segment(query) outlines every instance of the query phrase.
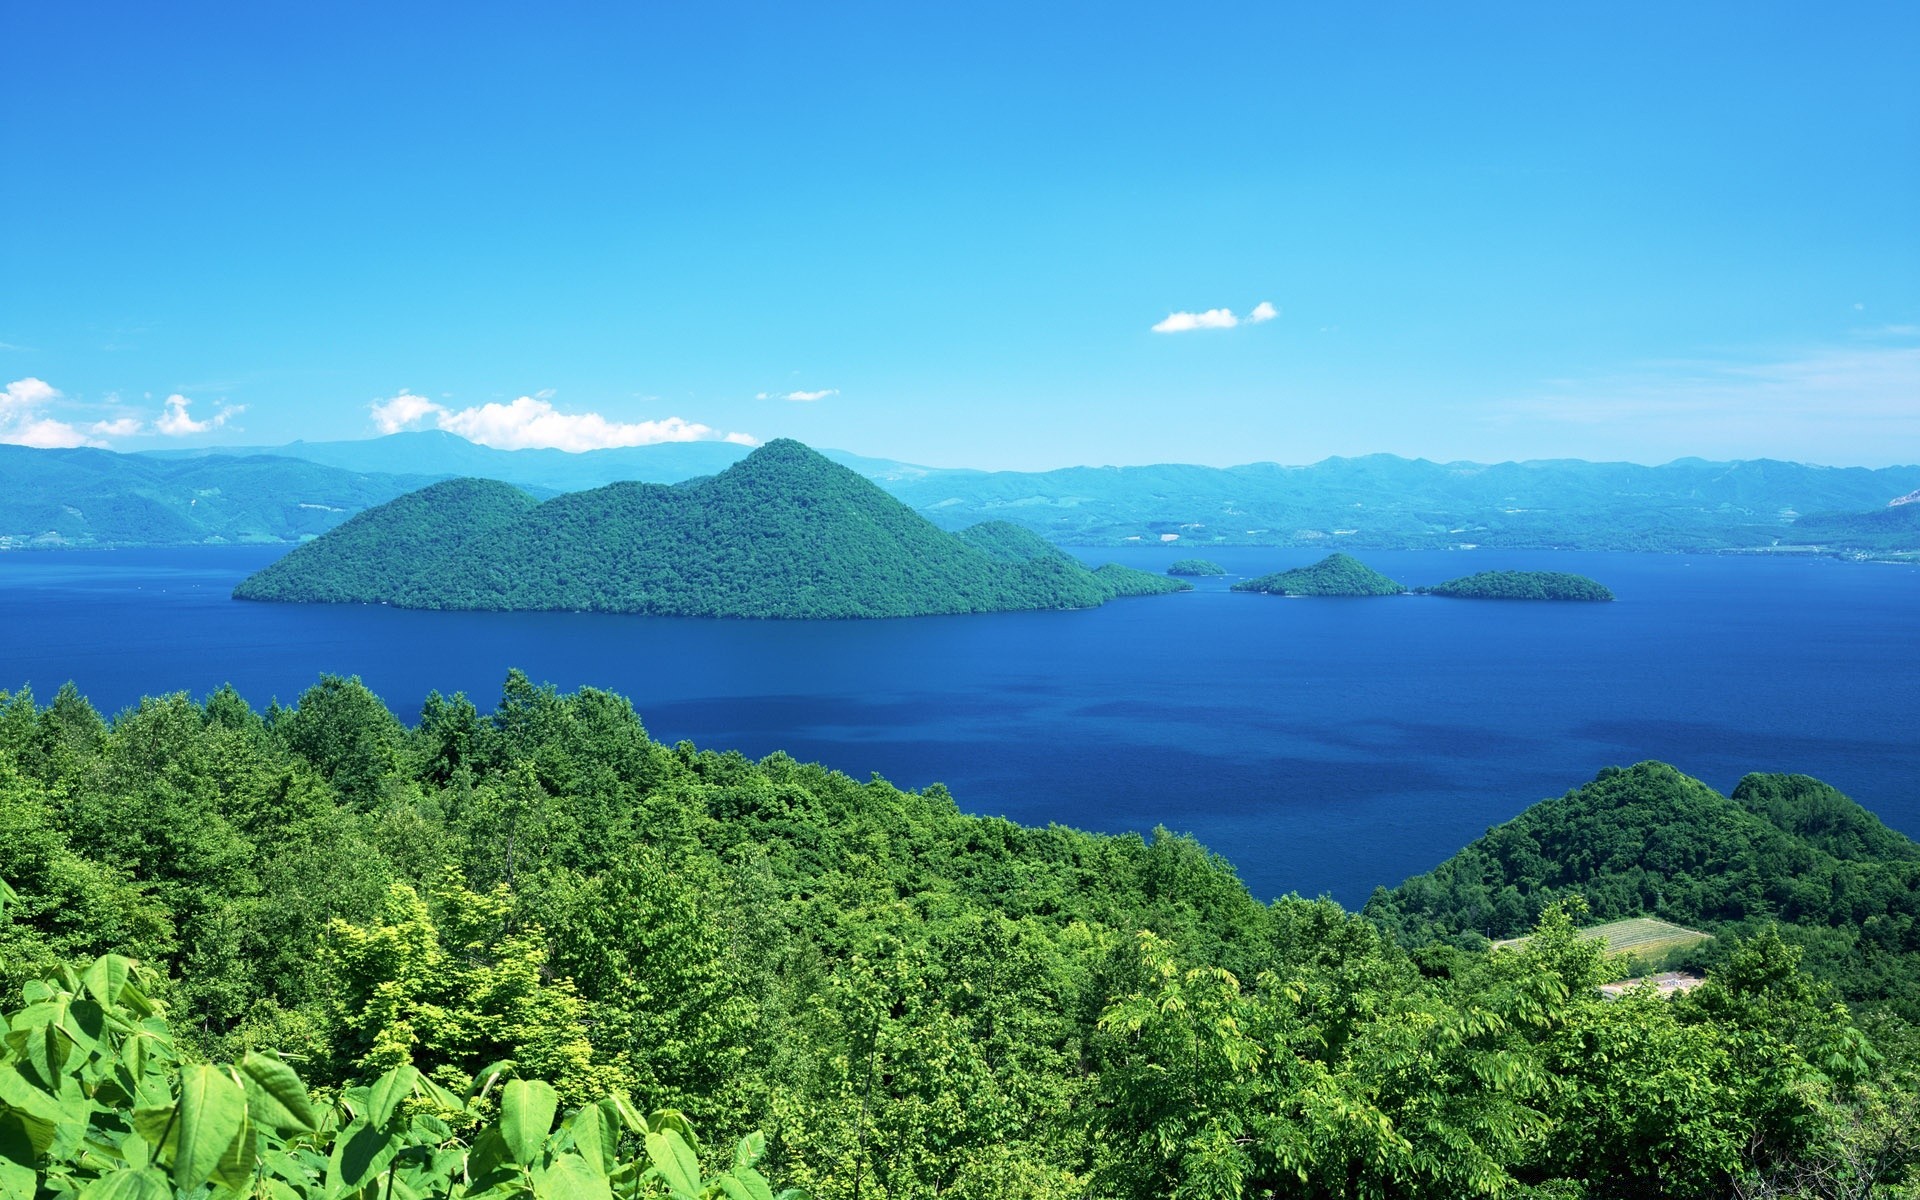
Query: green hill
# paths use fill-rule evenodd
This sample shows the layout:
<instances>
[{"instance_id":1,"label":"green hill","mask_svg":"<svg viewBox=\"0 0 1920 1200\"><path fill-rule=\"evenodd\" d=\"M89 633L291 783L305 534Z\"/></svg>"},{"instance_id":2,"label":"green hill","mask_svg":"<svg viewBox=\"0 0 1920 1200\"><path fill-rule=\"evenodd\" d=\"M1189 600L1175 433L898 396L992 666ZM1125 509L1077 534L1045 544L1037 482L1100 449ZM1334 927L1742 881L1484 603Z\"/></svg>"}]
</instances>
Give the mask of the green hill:
<instances>
[{"instance_id":1,"label":"green hill","mask_svg":"<svg viewBox=\"0 0 1920 1200\"><path fill-rule=\"evenodd\" d=\"M1428 872L1375 894L1364 910L1410 945L1520 936L1552 902L1581 896L1598 922L1647 915L1713 933L1750 930L1778 922L1788 938L1806 947L1808 964L1852 999L1889 999L1910 1016L1920 1012L1920 847L1829 786L1805 776L1750 774L1727 797L1666 764L1650 762L1627 768L1609 768L1584 787L1536 804Z\"/></svg>"},{"instance_id":2,"label":"green hill","mask_svg":"<svg viewBox=\"0 0 1920 1200\"><path fill-rule=\"evenodd\" d=\"M1434 586L1412 589L1417 593L1453 598L1517 600L1582 601L1611 601L1616 598L1608 588L1587 577L1571 573L1548 571L1488 571L1452 580Z\"/></svg>"},{"instance_id":3,"label":"green hill","mask_svg":"<svg viewBox=\"0 0 1920 1200\"><path fill-rule=\"evenodd\" d=\"M469 480L435 486L375 510L243 581L234 594L241 599L311 602L379 602L426 609L581 610L687 616L794 618L881 617L1094 606L1116 596L1169 590L1157 576L1151 589L1130 574L1097 574L1035 536L1010 525L987 525L957 536L943 532L856 473L789 439L770 442L720 474L673 486L624 482L537 503L506 485Z\"/></svg>"},{"instance_id":4,"label":"green hill","mask_svg":"<svg viewBox=\"0 0 1920 1200\"><path fill-rule=\"evenodd\" d=\"M1234 584L1231 590L1279 595L1349 597L1398 595L1407 592L1406 588L1345 554L1334 553L1312 565L1257 577Z\"/></svg>"},{"instance_id":5,"label":"green hill","mask_svg":"<svg viewBox=\"0 0 1920 1200\"><path fill-rule=\"evenodd\" d=\"M1167 575L1193 577L1214 577L1226 575L1224 568L1209 560L1194 558L1176 560L1166 570Z\"/></svg>"}]
</instances>

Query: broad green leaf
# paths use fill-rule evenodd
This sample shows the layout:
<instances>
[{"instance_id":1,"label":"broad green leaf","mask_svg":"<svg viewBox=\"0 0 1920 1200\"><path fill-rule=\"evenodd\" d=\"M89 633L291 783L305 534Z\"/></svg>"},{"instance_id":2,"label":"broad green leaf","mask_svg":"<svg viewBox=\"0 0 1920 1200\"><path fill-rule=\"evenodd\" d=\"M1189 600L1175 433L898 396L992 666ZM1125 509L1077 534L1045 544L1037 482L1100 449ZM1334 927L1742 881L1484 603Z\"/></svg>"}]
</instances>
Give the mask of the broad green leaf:
<instances>
[{"instance_id":1,"label":"broad green leaf","mask_svg":"<svg viewBox=\"0 0 1920 1200\"><path fill-rule=\"evenodd\" d=\"M112 1008L119 1005L122 992L131 982L135 965L132 960L122 956L109 954L99 957L83 972L81 979L86 991L102 1006Z\"/></svg>"},{"instance_id":2,"label":"broad green leaf","mask_svg":"<svg viewBox=\"0 0 1920 1200\"><path fill-rule=\"evenodd\" d=\"M250 1051L238 1066L247 1092L248 1111L257 1123L282 1134L312 1131L316 1125L316 1116L304 1085L292 1067L277 1058Z\"/></svg>"},{"instance_id":3,"label":"broad green leaf","mask_svg":"<svg viewBox=\"0 0 1920 1200\"><path fill-rule=\"evenodd\" d=\"M256 1129L251 1122L243 1122L242 1127L220 1158L211 1177L217 1185L236 1191L244 1191L255 1166L257 1151Z\"/></svg>"},{"instance_id":4,"label":"broad green leaf","mask_svg":"<svg viewBox=\"0 0 1920 1200\"><path fill-rule=\"evenodd\" d=\"M178 1128L178 1143L173 1162L173 1182L179 1191L193 1191L209 1178L246 1122L247 1103L243 1087L230 1073L209 1065L196 1063L181 1070Z\"/></svg>"},{"instance_id":5,"label":"broad green leaf","mask_svg":"<svg viewBox=\"0 0 1920 1200\"><path fill-rule=\"evenodd\" d=\"M0 1102L11 1108L21 1110L36 1119L51 1123L60 1120L63 1114L56 1100L46 1092L35 1086L11 1065L0 1066Z\"/></svg>"},{"instance_id":6,"label":"broad green leaf","mask_svg":"<svg viewBox=\"0 0 1920 1200\"><path fill-rule=\"evenodd\" d=\"M568 1120L568 1128L572 1136L575 1149L587 1164L603 1176L611 1172L616 1164L616 1147L617 1131L611 1128L603 1109L596 1104L581 1109Z\"/></svg>"},{"instance_id":7,"label":"broad green leaf","mask_svg":"<svg viewBox=\"0 0 1920 1200\"><path fill-rule=\"evenodd\" d=\"M30 1167L16 1162L0 1161L0 1200L34 1200L36 1192L36 1174Z\"/></svg>"},{"instance_id":8,"label":"broad green leaf","mask_svg":"<svg viewBox=\"0 0 1920 1200\"><path fill-rule=\"evenodd\" d=\"M502 1091L500 1128L508 1151L514 1162L529 1165L535 1162L551 1128L558 1105L558 1095L551 1085L539 1080L515 1080L508 1083Z\"/></svg>"},{"instance_id":9,"label":"broad green leaf","mask_svg":"<svg viewBox=\"0 0 1920 1200\"><path fill-rule=\"evenodd\" d=\"M626 1096L616 1093L603 1100L601 1104L610 1104L621 1121L633 1133L642 1135L649 1131L650 1127L646 1119L635 1107Z\"/></svg>"},{"instance_id":10,"label":"broad green leaf","mask_svg":"<svg viewBox=\"0 0 1920 1200\"><path fill-rule=\"evenodd\" d=\"M91 1183L80 1194L80 1200L170 1200L173 1194L162 1174L152 1169L120 1169L103 1176Z\"/></svg>"},{"instance_id":11,"label":"broad green leaf","mask_svg":"<svg viewBox=\"0 0 1920 1200\"><path fill-rule=\"evenodd\" d=\"M384 1171L401 1148L399 1140L381 1128L358 1121L341 1132L334 1146L329 1184L330 1193L337 1194L359 1188Z\"/></svg>"},{"instance_id":12,"label":"broad green leaf","mask_svg":"<svg viewBox=\"0 0 1920 1200\"><path fill-rule=\"evenodd\" d=\"M474 1140L468 1154L467 1170L470 1178L476 1182L482 1178L491 1174L508 1162L508 1150L498 1126L494 1125L483 1130Z\"/></svg>"},{"instance_id":13,"label":"broad green leaf","mask_svg":"<svg viewBox=\"0 0 1920 1200\"><path fill-rule=\"evenodd\" d=\"M605 1174L576 1154L567 1153L558 1156L552 1164L536 1175L535 1195L542 1200L612 1200L612 1193Z\"/></svg>"},{"instance_id":14,"label":"broad green leaf","mask_svg":"<svg viewBox=\"0 0 1920 1200\"><path fill-rule=\"evenodd\" d=\"M736 1171L755 1166L766 1153L766 1140L763 1133L756 1130L741 1138L737 1144L734 1157L734 1165Z\"/></svg>"},{"instance_id":15,"label":"broad green leaf","mask_svg":"<svg viewBox=\"0 0 1920 1200\"><path fill-rule=\"evenodd\" d=\"M694 1152L676 1130L669 1129L658 1133L649 1133L646 1138L648 1155L655 1168L672 1191L689 1198L698 1197L702 1187L697 1158Z\"/></svg>"},{"instance_id":16,"label":"broad green leaf","mask_svg":"<svg viewBox=\"0 0 1920 1200\"><path fill-rule=\"evenodd\" d=\"M754 1169L748 1167L738 1170L735 1174L722 1177L719 1183L730 1200L776 1200L766 1179Z\"/></svg>"},{"instance_id":17,"label":"broad green leaf","mask_svg":"<svg viewBox=\"0 0 1920 1200\"><path fill-rule=\"evenodd\" d=\"M374 1125L383 1127L390 1124L400 1104L411 1095L419 1078L418 1069L404 1064L388 1072L371 1086L368 1096L368 1120Z\"/></svg>"},{"instance_id":18,"label":"broad green leaf","mask_svg":"<svg viewBox=\"0 0 1920 1200\"><path fill-rule=\"evenodd\" d=\"M177 1141L178 1130L175 1104L144 1106L134 1110L131 1120L134 1131L151 1146L156 1154L166 1154Z\"/></svg>"}]
</instances>

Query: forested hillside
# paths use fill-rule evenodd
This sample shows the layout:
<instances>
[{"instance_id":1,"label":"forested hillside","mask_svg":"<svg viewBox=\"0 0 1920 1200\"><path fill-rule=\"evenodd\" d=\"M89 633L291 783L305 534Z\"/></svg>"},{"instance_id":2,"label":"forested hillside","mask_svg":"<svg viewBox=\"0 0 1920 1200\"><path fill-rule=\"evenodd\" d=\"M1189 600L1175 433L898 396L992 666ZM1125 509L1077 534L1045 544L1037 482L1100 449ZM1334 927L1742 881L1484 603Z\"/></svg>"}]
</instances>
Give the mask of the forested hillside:
<instances>
[{"instance_id":1,"label":"forested hillside","mask_svg":"<svg viewBox=\"0 0 1920 1200\"><path fill-rule=\"evenodd\" d=\"M861 477L794 441L770 442L719 475L679 486L621 483L536 504L507 485L468 479L437 485L370 511L250 577L234 591L240 599L309 602L377 602L417 608L587 610L663 615L783 618L882 617L1093 606L1115 597L1184 590L1163 577L1114 569L1098 575L1030 533L1002 523L960 536L945 533Z\"/></svg>"},{"instance_id":2,"label":"forested hillside","mask_svg":"<svg viewBox=\"0 0 1920 1200\"><path fill-rule=\"evenodd\" d=\"M1804 776L1750 774L1727 797L1665 764L1643 763L1627 769L1610 769L1582 788L1535 805L1427 873L1375 894L1364 911L1414 947L1436 941L1470 944L1523 934L1549 905L1581 896L1597 921L1648 915L1711 932L1741 934L1774 927L1806 952L1808 966L1852 1001L1891 1003L1910 1021L1920 1017L1920 847L1829 786ZM1727 948L1723 939L1699 961L1716 962Z\"/></svg>"},{"instance_id":3,"label":"forested hillside","mask_svg":"<svg viewBox=\"0 0 1920 1200\"><path fill-rule=\"evenodd\" d=\"M1590 578L1572 573L1548 571L1487 571L1412 590L1418 593L1451 598L1599 602L1611 601L1615 598L1610 589Z\"/></svg>"},{"instance_id":4,"label":"forested hillside","mask_svg":"<svg viewBox=\"0 0 1920 1200\"><path fill-rule=\"evenodd\" d=\"M384 1180L337 1163L261 1159L261 1170L345 1173L367 1197L467 1187L459 1163L501 1162L503 1138L544 1172L573 1171L599 1099L617 1094L637 1112L683 1110L706 1140L708 1173L732 1168L737 1138L765 1131L764 1173L826 1199L935 1197L1730 1196L1820 1175L1883 1188L1912 1171L1915 1038L1891 1012L1857 1023L1770 933L1730 939L1706 987L1671 1003L1642 992L1608 1004L1593 989L1612 969L1572 930L1578 912L1545 907L1524 951L1404 950L1370 921L1324 901L1255 902L1225 863L1183 837L1102 836L966 816L940 787L917 793L799 763L654 743L627 702L598 690L563 696L512 673L493 711L437 694L405 725L355 681L326 677L291 705L254 712L234 692L154 698L106 721L69 688L43 707L24 694L0 698L0 876L15 893L0 921L0 980L40 1006L15 1012L0 1084L0 1130L48 1131L45 1142L0 1139L0 1172L81 1162L52 1112L72 1103L121 1150L189 1157L164 1126L118 1107L113 1089L40 1101L6 1080L49 1079L59 1011L91 1016L93 985L58 971L118 951L149 965L140 991L168 1009L173 1047L187 1063L293 1061L320 1104L345 1103L367 1142L398 1147L384 1114L421 1113ZM1649 766L1603 776L1594 788L1638 790L1723 826L1740 814L1838 862L1862 865L1906 852L1901 841L1809 782L1755 784L1736 805ZM548 1108L530 1086L514 1092L517 1115L423 1124L438 1102L500 1072L556 1088ZM167 1069L149 1113L188 1112L224 1074ZM101 976L116 1011L135 1004L123 975ZM664 1178L643 1179L611 1158L640 1195L666 1195ZM91 1033L88 1055L121 1054L120 1034ZM1717 871L1705 849L1668 867ZM556 1111L573 1123L543 1143Z\"/></svg>"},{"instance_id":5,"label":"forested hillside","mask_svg":"<svg viewBox=\"0 0 1920 1200\"><path fill-rule=\"evenodd\" d=\"M1290 596L1366 597L1401 595L1408 589L1344 553L1335 553L1310 565L1243 580L1232 585L1234 591Z\"/></svg>"}]
</instances>

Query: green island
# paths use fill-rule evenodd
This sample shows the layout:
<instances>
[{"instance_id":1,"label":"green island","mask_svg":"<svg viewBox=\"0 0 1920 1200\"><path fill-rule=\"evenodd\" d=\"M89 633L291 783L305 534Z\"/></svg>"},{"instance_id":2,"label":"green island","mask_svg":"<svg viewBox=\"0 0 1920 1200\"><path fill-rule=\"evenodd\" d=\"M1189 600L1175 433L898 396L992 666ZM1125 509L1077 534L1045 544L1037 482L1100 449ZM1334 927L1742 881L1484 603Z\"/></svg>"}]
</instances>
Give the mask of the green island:
<instances>
[{"instance_id":1,"label":"green island","mask_svg":"<svg viewBox=\"0 0 1920 1200\"><path fill-rule=\"evenodd\" d=\"M856 473L791 440L775 440L717 475L670 486L629 481L540 502L508 484L475 478L439 482L360 514L244 580L233 592L238 599L319 603L382 603L422 609L567 610L738 618L852 618L1093 607L1112 599L1188 590L1187 584L1112 564L1092 571L1036 535L1001 521L947 534Z\"/></svg>"},{"instance_id":2,"label":"green island","mask_svg":"<svg viewBox=\"0 0 1920 1200\"><path fill-rule=\"evenodd\" d=\"M1232 591L1291 596L1349 597L1395 596L1406 593L1408 589L1346 554L1337 552L1311 565L1252 578L1233 584Z\"/></svg>"},{"instance_id":3,"label":"green island","mask_svg":"<svg viewBox=\"0 0 1920 1200\"><path fill-rule=\"evenodd\" d=\"M1218 577L1226 574L1224 568L1210 560L1195 558L1186 558L1175 561L1167 567L1166 574L1171 576L1188 577Z\"/></svg>"},{"instance_id":4,"label":"green island","mask_svg":"<svg viewBox=\"0 0 1920 1200\"><path fill-rule=\"evenodd\" d=\"M1487 571L1448 581L1437 585L1411 589L1416 593L1450 598L1598 602L1612 601L1616 597L1607 587L1587 577L1572 573L1549 571Z\"/></svg>"},{"instance_id":5,"label":"green island","mask_svg":"<svg viewBox=\"0 0 1920 1200\"><path fill-rule=\"evenodd\" d=\"M0 692L0 981L9 996L0 1048L0 1183L7 1197L656 1197L770 1200L786 1186L819 1200L955 1198L1786 1196L1810 1178L1846 1184L1818 1195L1900 1195L1916 1181L1920 1103L1920 848L1829 787L1798 775L1750 775L1727 797L1661 763L1613 770L1504 824L1450 860L1347 913L1328 899L1255 900L1225 861L1178 834L1100 835L967 815L941 786L915 792L796 761L656 743L626 700L601 690L562 694L512 672L492 710L434 693L408 725L356 680L325 676L291 705L254 710L233 690L151 697L107 720L69 685L49 702ZM1581 925L1651 916L1716 935L1675 950L1705 981L1683 995L1599 990L1629 967Z\"/></svg>"}]
</instances>

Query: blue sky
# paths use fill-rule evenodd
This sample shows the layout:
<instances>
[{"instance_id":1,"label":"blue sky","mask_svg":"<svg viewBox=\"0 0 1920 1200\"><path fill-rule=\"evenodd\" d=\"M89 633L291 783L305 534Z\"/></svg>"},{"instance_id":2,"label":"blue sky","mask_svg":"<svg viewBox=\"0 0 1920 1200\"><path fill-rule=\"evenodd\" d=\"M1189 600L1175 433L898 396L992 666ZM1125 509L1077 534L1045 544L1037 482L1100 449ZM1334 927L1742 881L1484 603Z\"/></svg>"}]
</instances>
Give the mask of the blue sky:
<instances>
[{"instance_id":1,"label":"blue sky","mask_svg":"<svg viewBox=\"0 0 1920 1200\"><path fill-rule=\"evenodd\" d=\"M1920 11L1911 4L977 5L320 6L20 4L0 7L7 62L0 105L0 440L143 447L372 437L381 427L447 427L497 444L585 446L685 436L779 437L936 465L1035 468L1081 463L1302 461L1380 451L1442 459L1780 457L1848 465L1920 461Z\"/></svg>"}]
</instances>

